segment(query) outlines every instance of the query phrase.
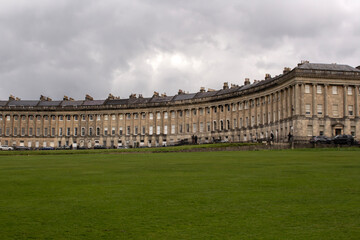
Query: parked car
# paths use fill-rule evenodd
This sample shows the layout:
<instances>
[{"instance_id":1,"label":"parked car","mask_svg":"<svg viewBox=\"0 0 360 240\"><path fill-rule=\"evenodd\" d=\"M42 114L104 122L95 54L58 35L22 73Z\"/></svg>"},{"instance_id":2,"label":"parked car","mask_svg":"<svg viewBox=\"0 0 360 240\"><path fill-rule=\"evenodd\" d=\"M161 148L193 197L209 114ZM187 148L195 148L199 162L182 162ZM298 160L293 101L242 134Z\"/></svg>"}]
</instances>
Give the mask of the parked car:
<instances>
[{"instance_id":1,"label":"parked car","mask_svg":"<svg viewBox=\"0 0 360 240\"><path fill-rule=\"evenodd\" d=\"M312 138L311 136L310 143L314 143L329 144L332 142L332 139L328 137L324 136L313 136Z\"/></svg>"},{"instance_id":2,"label":"parked car","mask_svg":"<svg viewBox=\"0 0 360 240\"><path fill-rule=\"evenodd\" d=\"M102 145L98 145L94 146L94 149L106 149L106 147Z\"/></svg>"},{"instance_id":3,"label":"parked car","mask_svg":"<svg viewBox=\"0 0 360 240\"><path fill-rule=\"evenodd\" d=\"M16 146L15 149L16 150L22 151L23 150L30 150L30 148L23 146Z\"/></svg>"},{"instance_id":4,"label":"parked car","mask_svg":"<svg viewBox=\"0 0 360 240\"><path fill-rule=\"evenodd\" d=\"M38 150L55 150L55 148L53 147L42 147Z\"/></svg>"},{"instance_id":5,"label":"parked car","mask_svg":"<svg viewBox=\"0 0 360 240\"><path fill-rule=\"evenodd\" d=\"M2 145L4 146L0 146L0 150L14 150L14 148L6 145Z\"/></svg>"},{"instance_id":6,"label":"parked car","mask_svg":"<svg viewBox=\"0 0 360 240\"><path fill-rule=\"evenodd\" d=\"M351 135L338 135L333 138L333 142L336 144L342 144L353 145L354 143L354 137Z\"/></svg>"}]
</instances>

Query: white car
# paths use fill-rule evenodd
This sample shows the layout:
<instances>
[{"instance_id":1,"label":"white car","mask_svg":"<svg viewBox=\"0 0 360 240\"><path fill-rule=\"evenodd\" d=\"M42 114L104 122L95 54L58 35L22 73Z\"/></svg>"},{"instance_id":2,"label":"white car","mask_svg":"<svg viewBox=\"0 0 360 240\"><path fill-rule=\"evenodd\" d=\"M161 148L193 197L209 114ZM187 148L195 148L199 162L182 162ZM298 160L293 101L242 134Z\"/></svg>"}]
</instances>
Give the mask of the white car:
<instances>
[{"instance_id":1,"label":"white car","mask_svg":"<svg viewBox=\"0 0 360 240\"><path fill-rule=\"evenodd\" d=\"M2 145L4 146L0 146L0 150L14 150L14 148L6 145Z\"/></svg>"}]
</instances>

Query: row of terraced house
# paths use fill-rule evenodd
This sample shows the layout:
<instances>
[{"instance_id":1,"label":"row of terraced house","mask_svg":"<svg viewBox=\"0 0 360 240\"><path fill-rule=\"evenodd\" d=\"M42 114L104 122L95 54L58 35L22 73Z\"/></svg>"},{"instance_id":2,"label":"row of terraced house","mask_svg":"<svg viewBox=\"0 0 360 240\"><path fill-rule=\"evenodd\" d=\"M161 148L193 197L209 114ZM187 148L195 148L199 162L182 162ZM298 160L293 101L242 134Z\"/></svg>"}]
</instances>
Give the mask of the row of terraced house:
<instances>
[{"instance_id":1,"label":"row of terraced house","mask_svg":"<svg viewBox=\"0 0 360 240\"><path fill-rule=\"evenodd\" d=\"M41 95L40 100L23 100L10 96L8 100L0 101L0 141L1 145L20 146L35 148L50 146L55 147L70 145L91 148L97 145L102 145L107 147L142 146L150 147L175 144L180 141L191 141L195 135L198 143L208 143L216 141L242 142L253 141L274 137L274 141L286 142L290 133L294 141L307 139L311 136L318 135L334 136L340 134L350 134L356 137L360 135L359 107L360 70L351 66L338 64L321 64L302 62L292 69L284 67L283 74L273 77L266 73L265 79L251 83L249 79L245 79L244 85L229 85L225 82L222 89L205 91L202 87L198 93L185 93L180 90L176 96L168 96L154 92L154 96L147 98L132 93L128 99L121 99L110 94L106 100L95 100L87 94L84 100L75 100L66 96L60 101L55 101Z\"/></svg>"}]
</instances>

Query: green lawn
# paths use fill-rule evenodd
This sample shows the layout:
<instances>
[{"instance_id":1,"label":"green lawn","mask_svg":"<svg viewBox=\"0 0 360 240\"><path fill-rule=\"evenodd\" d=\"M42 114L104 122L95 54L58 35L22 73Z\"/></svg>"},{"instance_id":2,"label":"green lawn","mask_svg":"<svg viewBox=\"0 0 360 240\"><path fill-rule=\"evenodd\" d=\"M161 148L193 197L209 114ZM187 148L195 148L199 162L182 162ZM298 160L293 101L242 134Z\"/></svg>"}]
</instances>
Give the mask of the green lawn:
<instances>
[{"instance_id":1,"label":"green lawn","mask_svg":"<svg viewBox=\"0 0 360 240\"><path fill-rule=\"evenodd\" d=\"M294 150L279 151L205 152L199 153L117 154L96 154L0 156L0 239L201 239L360 239L360 151Z\"/></svg>"}]
</instances>

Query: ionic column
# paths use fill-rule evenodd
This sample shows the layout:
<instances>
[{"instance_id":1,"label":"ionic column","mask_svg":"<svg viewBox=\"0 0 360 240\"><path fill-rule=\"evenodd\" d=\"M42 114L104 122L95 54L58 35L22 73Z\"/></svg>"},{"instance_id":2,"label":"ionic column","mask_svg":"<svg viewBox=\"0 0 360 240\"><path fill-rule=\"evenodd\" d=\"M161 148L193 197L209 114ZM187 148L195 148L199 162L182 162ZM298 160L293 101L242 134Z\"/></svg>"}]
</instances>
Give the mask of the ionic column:
<instances>
[{"instance_id":1,"label":"ionic column","mask_svg":"<svg viewBox=\"0 0 360 240\"><path fill-rule=\"evenodd\" d=\"M347 107L347 87L349 86L345 85L343 87L343 96L344 94L343 98L344 96L343 103L343 116L346 117L348 116Z\"/></svg>"},{"instance_id":2,"label":"ionic column","mask_svg":"<svg viewBox=\"0 0 360 240\"><path fill-rule=\"evenodd\" d=\"M328 84L325 84L324 87L324 117L328 117L328 104L327 100L328 90Z\"/></svg>"},{"instance_id":3,"label":"ionic column","mask_svg":"<svg viewBox=\"0 0 360 240\"><path fill-rule=\"evenodd\" d=\"M316 113L316 91L317 85L315 84L313 84L312 99L312 106L313 104L312 108L313 107L312 111L312 115L314 116L318 115Z\"/></svg>"},{"instance_id":4,"label":"ionic column","mask_svg":"<svg viewBox=\"0 0 360 240\"><path fill-rule=\"evenodd\" d=\"M301 102L300 111L300 115L305 115L305 101L304 103L305 99L304 97L305 95L305 84L301 83L303 84L300 84L301 93L300 94Z\"/></svg>"},{"instance_id":5,"label":"ionic column","mask_svg":"<svg viewBox=\"0 0 360 240\"><path fill-rule=\"evenodd\" d=\"M295 115L299 115L299 98L298 100L299 96L298 89L298 84L295 84L294 89L294 95Z\"/></svg>"},{"instance_id":6,"label":"ionic column","mask_svg":"<svg viewBox=\"0 0 360 240\"><path fill-rule=\"evenodd\" d=\"M354 87L355 101L355 116L356 118L359 117L359 98L358 100L359 96L359 86L355 85Z\"/></svg>"}]
</instances>

